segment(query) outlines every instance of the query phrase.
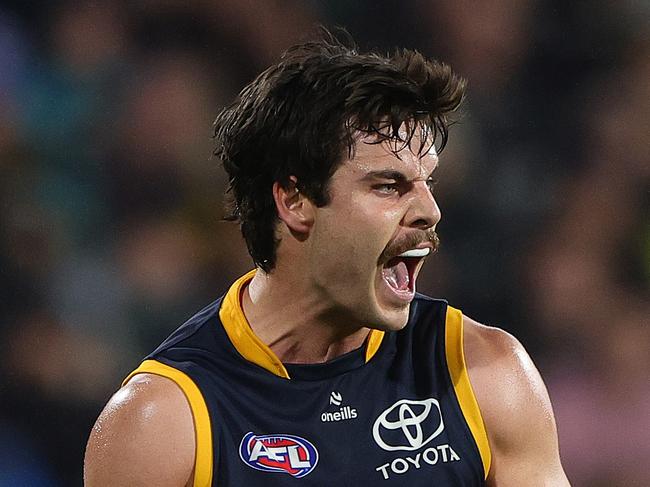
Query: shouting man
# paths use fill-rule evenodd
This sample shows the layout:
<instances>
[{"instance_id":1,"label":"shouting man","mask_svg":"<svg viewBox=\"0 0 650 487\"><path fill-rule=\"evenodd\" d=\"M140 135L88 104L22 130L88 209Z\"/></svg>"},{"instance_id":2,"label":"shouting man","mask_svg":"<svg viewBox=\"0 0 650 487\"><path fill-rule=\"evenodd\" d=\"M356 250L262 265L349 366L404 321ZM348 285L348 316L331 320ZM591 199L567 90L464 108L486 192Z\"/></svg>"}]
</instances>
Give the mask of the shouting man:
<instances>
[{"instance_id":1,"label":"shouting man","mask_svg":"<svg viewBox=\"0 0 650 487\"><path fill-rule=\"evenodd\" d=\"M91 434L86 454L85 481L88 486L428 486L568 486L560 461L554 419L546 389L533 363L517 340L501 330L477 323L443 301L416 294L416 278L426 258L435 252L438 242L435 229L441 217L433 192L432 178L448 135L448 116L461 104L465 84L446 66L407 49L388 56L361 54L328 36L324 40L295 46L248 85L216 119L216 152L229 176L230 218L238 221L256 268L233 283L227 293L181 326L130 375L102 412Z\"/></svg>"}]
</instances>

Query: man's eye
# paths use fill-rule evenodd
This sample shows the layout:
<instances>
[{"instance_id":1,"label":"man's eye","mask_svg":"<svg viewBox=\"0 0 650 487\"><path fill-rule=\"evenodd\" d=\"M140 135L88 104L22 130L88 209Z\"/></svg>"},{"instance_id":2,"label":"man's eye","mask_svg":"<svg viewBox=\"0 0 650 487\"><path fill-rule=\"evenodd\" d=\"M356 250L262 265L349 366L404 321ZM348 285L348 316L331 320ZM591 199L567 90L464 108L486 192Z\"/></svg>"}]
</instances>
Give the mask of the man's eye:
<instances>
[{"instance_id":1,"label":"man's eye","mask_svg":"<svg viewBox=\"0 0 650 487\"><path fill-rule=\"evenodd\" d=\"M382 184L376 185L372 188L379 192L385 194L391 194L397 191L397 187L395 183L392 183L388 184Z\"/></svg>"},{"instance_id":2,"label":"man's eye","mask_svg":"<svg viewBox=\"0 0 650 487\"><path fill-rule=\"evenodd\" d=\"M430 178L426 181L429 191L433 193L435 187L438 183L438 179Z\"/></svg>"}]
</instances>

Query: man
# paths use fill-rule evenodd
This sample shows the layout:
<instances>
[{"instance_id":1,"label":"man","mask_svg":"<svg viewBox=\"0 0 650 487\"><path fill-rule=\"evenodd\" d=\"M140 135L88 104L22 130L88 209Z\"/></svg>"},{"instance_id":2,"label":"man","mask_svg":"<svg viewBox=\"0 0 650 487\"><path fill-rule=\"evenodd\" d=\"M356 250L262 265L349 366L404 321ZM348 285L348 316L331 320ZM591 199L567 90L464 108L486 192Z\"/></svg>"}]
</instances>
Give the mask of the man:
<instances>
[{"instance_id":1,"label":"man","mask_svg":"<svg viewBox=\"0 0 650 487\"><path fill-rule=\"evenodd\" d=\"M231 218L238 220L256 269L236 281L226 295L204 309L177 330L131 374L103 411L91 434L86 454L85 481L90 486L400 485L568 486L560 463L553 414L543 382L522 346L506 332L475 323L445 302L414 294L416 278L425 258L437 249L435 228L441 216L432 192L432 178L447 137L447 116L461 104L465 85L446 65L424 59L419 53L405 50L388 57L361 54L331 38L294 47L243 90L235 102L219 114L216 123L217 150L230 179Z\"/></svg>"}]
</instances>

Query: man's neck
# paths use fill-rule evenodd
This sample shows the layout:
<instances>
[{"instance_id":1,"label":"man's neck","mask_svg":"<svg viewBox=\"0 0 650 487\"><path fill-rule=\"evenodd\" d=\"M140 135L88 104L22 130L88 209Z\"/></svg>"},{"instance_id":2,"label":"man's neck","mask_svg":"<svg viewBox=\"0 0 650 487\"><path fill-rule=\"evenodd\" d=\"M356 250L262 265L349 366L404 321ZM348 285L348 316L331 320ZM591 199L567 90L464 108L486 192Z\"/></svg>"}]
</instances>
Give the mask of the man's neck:
<instances>
[{"instance_id":1,"label":"man's neck","mask_svg":"<svg viewBox=\"0 0 650 487\"><path fill-rule=\"evenodd\" d=\"M282 276L259 271L242 292L242 309L253 331L277 356L284 363L322 363L333 359L362 346L370 331L367 327L346 326L344 319L330 308L316 292L309 292L309 286L300 277Z\"/></svg>"}]
</instances>

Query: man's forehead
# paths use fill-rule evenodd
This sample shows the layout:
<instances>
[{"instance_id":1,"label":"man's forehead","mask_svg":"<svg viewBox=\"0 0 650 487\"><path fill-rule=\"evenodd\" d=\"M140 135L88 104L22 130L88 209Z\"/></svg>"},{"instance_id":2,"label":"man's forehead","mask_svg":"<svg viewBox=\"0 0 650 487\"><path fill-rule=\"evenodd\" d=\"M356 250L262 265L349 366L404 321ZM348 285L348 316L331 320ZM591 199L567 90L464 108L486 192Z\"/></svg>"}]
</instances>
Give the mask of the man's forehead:
<instances>
[{"instance_id":1,"label":"man's forehead","mask_svg":"<svg viewBox=\"0 0 650 487\"><path fill-rule=\"evenodd\" d=\"M427 176L437 167L439 159L435 147L431 143L431 148L427 147L424 153L419 152L420 142L412 139L411 144L405 144L400 141L388 140L381 142L369 138L358 140L352 157L348 162L355 170L367 173L385 170L390 170L402 172L409 177Z\"/></svg>"}]
</instances>

